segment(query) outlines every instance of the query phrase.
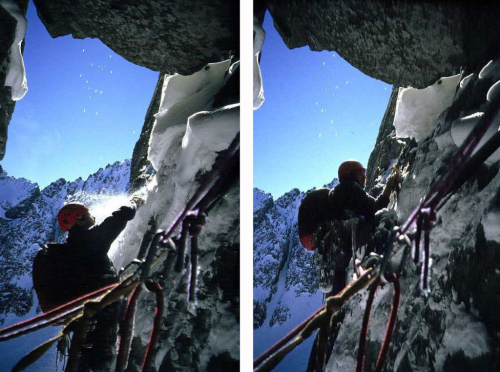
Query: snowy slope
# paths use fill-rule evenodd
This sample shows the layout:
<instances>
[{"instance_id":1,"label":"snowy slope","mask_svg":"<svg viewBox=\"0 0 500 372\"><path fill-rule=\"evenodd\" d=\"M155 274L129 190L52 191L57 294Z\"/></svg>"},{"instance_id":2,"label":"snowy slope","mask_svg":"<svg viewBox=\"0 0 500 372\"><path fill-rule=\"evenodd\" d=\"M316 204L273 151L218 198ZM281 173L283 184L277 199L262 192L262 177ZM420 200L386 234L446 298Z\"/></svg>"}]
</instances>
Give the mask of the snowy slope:
<instances>
[{"instance_id":1,"label":"snowy slope","mask_svg":"<svg viewBox=\"0 0 500 372\"><path fill-rule=\"evenodd\" d=\"M16 206L25 200L33 196L37 192L39 192L38 186L23 178L16 179L8 176L7 172L4 172L0 166L0 218L6 218L5 212Z\"/></svg>"},{"instance_id":2,"label":"snowy slope","mask_svg":"<svg viewBox=\"0 0 500 372\"><path fill-rule=\"evenodd\" d=\"M254 357L258 356L321 306L323 299L323 293L318 291L317 274L312 258L312 254L303 248L299 242L297 222L298 210L301 201L307 194L295 188L274 201L270 195L254 187L254 350ZM303 353L308 354L312 344L312 338L307 341L277 367L276 371L304 370L308 359L303 357ZM325 187L333 188L337 181L335 180Z\"/></svg>"}]
</instances>

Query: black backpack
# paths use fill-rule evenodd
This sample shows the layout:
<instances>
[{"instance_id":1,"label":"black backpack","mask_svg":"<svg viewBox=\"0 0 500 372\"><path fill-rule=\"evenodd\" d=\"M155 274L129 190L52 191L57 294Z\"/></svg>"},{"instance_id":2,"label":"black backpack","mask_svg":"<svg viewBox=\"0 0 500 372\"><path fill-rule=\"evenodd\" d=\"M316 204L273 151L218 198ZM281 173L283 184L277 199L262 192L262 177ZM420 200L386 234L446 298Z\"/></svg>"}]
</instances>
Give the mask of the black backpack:
<instances>
[{"instance_id":1,"label":"black backpack","mask_svg":"<svg viewBox=\"0 0 500 372\"><path fill-rule=\"evenodd\" d=\"M32 275L34 287L39 301L40 306L45 313L75 298L75 278L73 274L74 264L66 243L51 243L47 245L42 245L35 258L33 264L33 271Z\"/></svg>"},{"instance_id":2,"label":"black backpack","mask_svg":"<svg viewBox=\"0 0 500 372\"><path fill-rule=\"evenodd\" d=\"M304 197L299 208L298 215L298 230L301 243L306 249L311 250L317 249L316 248L314 240L314 235L320 225L330 219L329 202L328 196L330 191L328 188L322 188L310 192Z\"/></svg>"}]
</instances>

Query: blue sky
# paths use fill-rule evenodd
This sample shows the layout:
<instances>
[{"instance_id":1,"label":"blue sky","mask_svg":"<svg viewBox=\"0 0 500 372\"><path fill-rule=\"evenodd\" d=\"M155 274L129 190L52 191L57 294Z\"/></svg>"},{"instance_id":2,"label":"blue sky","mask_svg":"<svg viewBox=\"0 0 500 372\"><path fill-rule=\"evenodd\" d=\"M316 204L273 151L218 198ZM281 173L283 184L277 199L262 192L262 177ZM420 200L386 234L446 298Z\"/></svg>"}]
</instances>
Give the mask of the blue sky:
<instances>
[{"instance_id":1,"label":"blue sky","mask_svg":"<svg viewBox=\"0 0 500 372\"><path fill-rule=\"evenodd\" d=\"M24 56L29 90L25 97L17 103L9 127L6 154L1 164L10 176L23 177L39 184L42 188L61 177L71 181L79 177L85 178L108 164L131 157L134 145L139 137L146 112L153 94L159 72L134 65L116 54L97 39L76 40L69 36L52 39L36 15L35 6L30 2L27 17L29 22L24 52Z\"/></svg>"},{"instance_id":2,"label":"blue sky","mask_svg":"<svg viewBox=\"0 0 500 372\"><path fill-rule=\"evenodd\" d=\"M305 191L313 187L321 187L336 177L338 167L344 159L354 158L366 165L378 134L379 127L393 87L381 81L368 77L345 61L334 51L313 52L307 47L289 50L284 43L272 24L272 19L268 13L264 22L266 34L261 60L261 64L266 102L254 114L254 186L272 194L276 198L295 187Z\"/></svg>"}]
</instances>

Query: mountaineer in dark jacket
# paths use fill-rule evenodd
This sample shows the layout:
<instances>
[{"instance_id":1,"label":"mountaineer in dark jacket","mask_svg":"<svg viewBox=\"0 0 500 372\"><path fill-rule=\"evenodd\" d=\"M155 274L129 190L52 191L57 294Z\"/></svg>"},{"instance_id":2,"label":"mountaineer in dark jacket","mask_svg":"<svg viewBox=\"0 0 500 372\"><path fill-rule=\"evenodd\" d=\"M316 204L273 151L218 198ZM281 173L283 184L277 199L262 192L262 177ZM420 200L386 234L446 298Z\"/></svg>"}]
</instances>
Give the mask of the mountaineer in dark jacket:
<instances>
[{"instance_id":1,"label":"mountaineer in dark jacket","mask_svg":"<svg viewBox=\"0 0 500 372\"><path fill-rule=\"evenodd\" d=\"M382 194L377 199L370 196L364 189L366 181L366 169L358 162L354 160L347 160L340 165L338 172L339 184L328 193L328 207L322 217L332 224L337 224L337 230L333 229L340 235L340 243L333 252L333 245L325 247L327 251L322 254L333 259L333 265L334 273L332 278L330 262L326 261L326 270L321 270L327 276L320 278L320 287L324 284L325 297L335 296L344 289L347 281L347 274L346 270L353 255L351 231L346 231L346 221L356 218L356 249L370 243L375 227L375 213L388 206L391 192L396 188L400 181L399 173L394 173L387 178L387 182ZM333 334L338 333L338 321L342 316L340 312L333 317L326 361L330 357L334 342ZM308 363L307 372L315 371L317 363L317 346L319 337L317 336L311 351ZM307 249L316 249L317 247L311 245L312 239L304 233L303 243Z\"/></svg>"},{"instance_id":2,"label":"mountaineer in dark jacket","mask_svg":"<svg viewBox=\"0 0 500 372\"><path fill-rule=\"evenodd\" d=\"M389 176L382 194L377 199L370 196L364 189L366 181L366 169L358 162L354 160L347 160L340 165L338 172L339 184L328 194L330 217L332 220L343 221L353 218L358 218L356 238L357 248L365 245L370 242L375 226L375 213L380 210L388 206L391 192L396 188L400 181L399 173L394 173ZM332 291L327 295L334 295L341 291L346 284L346 269L352 256L352 249L341 250L337 253L335 261L335 273Z\"/></svg>"},{"instance_id":3,"label":"mountaineer in dark jacket","mask_svg":"<svg viewBox=\"0 0 500 372\"><path fill-rule=\"evenodd\" d=\"M332 219L346 219L346 214L353 214L356 216L362 216L368 221L373 221L375 213L379 210L388 206L389 202L389 196L400 181L396 176L388 177L387 183L382 194L376 199L369 195L364 189L366 181L366 169L358 162L354 160L349 160L342 163L338 171L339 184L330 192L329 197L330 208L332 215Z\"/></svg>"},{"instance_id":4,"label":"mountaineer in dark jacket","mask_svg":"<svg viewBox=\"0 0 500 372\"><path fill-rule=\"evenodd\" d=\"M78 278L79 284L73 290L76 297L91 292L108 285L119 282L114 265L108 256L109 250L113 242L124 229L128 221L134 218L136 210L134 206L124 206L107 218L100 225L95 225L95 219L84 205L72 203L63 207L58 215L58 221L62 231L69 231L67 239L67 249L73 263L72 268L74 277Z\"/></svg>"},{"instance_id":5,"label":"mountaineer in dark jacket","mask_svg":"<svg viewBox=\"0 0 500 372\"><path fill-rule=\"evenodd\" d=\"M136 206L124 206L107 218L100 225L95 225L95 219L90 213L87 207L78 203L72 203L64 206L58 213L58 222L62 231L69 232L67 239L65 259L67 266L63 261L60 265L67 279L64 290L58 292L63 303L119 281L114 265L108 256L108 252L113 242L123 230L128 222L134 218L136 211ZM81 356L78 371L107 371L114 360L116 352L117 329L119 314L119 301L102 310L93 317L87 336L86 343Z\"/></svg>"}]
</instances>

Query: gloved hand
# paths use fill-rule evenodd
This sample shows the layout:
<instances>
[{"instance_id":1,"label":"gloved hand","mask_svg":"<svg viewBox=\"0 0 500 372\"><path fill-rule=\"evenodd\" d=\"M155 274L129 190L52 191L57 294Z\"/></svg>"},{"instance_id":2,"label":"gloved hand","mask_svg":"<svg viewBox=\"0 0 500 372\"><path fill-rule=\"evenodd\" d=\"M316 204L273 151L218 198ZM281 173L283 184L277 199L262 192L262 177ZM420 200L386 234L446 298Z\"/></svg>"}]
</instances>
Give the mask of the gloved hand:
<instances>
[{"instance_id":1,"label":"gloved hand","mask_svg":"<svg viewBox=\"0 0 500 372\"><path fill-rule=\"evenodd\" d=\"M130 202L136 206L136 209L138 209L143 205L145 204L145 200L141 197L137 195L131 197Z\"/></svg>"},{"instance_id":2,"label":"gloved hand","mask_svg":"<svg viewBox=\"0 0 500 372\"><path fill-rule=\"evenodd\" d=\"M398 186L401 181L401 177L399 173L400 172L393 172L392 174L388 176L386 184L386 187L390 189L391 191L393 190Z\"/></svg>"},{"instance_id":3,"label":"gloved hand","mask_svg":"<svg viewBox=\"0 0 500 372\"><path fill-rule=\"evenodd\" d=\"M119 210L112 213L113 216L120 218L127 221L131 220L134 218L136 211L137 210L133 207L129 206L122 206Z\"/></svg>"}]
</instances>

